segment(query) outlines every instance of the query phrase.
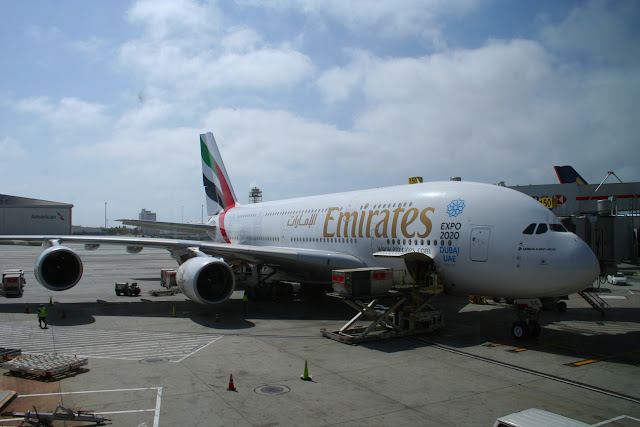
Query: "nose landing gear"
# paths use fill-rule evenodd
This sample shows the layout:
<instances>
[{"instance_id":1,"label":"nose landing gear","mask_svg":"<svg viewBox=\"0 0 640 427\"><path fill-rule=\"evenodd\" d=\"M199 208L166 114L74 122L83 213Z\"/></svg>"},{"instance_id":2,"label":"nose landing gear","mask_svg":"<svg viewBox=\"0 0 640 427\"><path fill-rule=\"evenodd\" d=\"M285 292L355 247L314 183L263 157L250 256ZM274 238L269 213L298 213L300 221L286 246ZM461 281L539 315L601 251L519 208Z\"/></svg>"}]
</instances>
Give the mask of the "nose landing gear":
<instances>
[{"instance_id":1,"label":"nose landing gear","mask_svg":"<svg viewBox=\"0 0 640 427\"><path fill-rule=\"evenodd\" d=\"M539 299L517 299L514 303L515 309L519 320L513 323L511 327L511 333L513 337L517 339L536 338L540 335L541 329L540 325L538 321L542 305Z\"/></svg>"}]
</instances>

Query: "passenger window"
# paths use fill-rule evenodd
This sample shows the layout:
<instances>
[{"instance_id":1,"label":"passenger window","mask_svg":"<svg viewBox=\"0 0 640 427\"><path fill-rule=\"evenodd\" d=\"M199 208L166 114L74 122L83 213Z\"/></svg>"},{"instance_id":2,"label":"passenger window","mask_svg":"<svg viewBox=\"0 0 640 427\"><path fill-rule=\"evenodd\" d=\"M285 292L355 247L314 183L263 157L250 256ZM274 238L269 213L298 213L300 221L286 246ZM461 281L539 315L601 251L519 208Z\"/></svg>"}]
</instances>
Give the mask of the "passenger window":
<instances>
[{"instance_id":1,"label":"passenger window","mask_svg":"<svg viewBox=\"0 0 640 427\"><path fill-rule=\"evenodd\" d=\"M536 227L536 224L534 223L532 223L524 230L522 234L526 234L531 235L533 234Z\"/></svg>"},{"instance_id":2,"label":"passenger window","mask_svg":"<svg viewBox=\"0 0 640 427\"><path fill-rule=\"evenodd\" d=\"M549 224L549 227L551 231L558 232L568 232L568 230L561 224Z\"/></svg>"},{"instance_id":3,"label":"passenger window","mask_svg":"<svg viewBox=\"0 0 640 427\"><path fill-rule=\"evenodd\" d=\"M547 224L543 223L540 223L537 228L536 230L536 234L541 234L546 233L548 229Z\"/></svg>"}]
</instances>

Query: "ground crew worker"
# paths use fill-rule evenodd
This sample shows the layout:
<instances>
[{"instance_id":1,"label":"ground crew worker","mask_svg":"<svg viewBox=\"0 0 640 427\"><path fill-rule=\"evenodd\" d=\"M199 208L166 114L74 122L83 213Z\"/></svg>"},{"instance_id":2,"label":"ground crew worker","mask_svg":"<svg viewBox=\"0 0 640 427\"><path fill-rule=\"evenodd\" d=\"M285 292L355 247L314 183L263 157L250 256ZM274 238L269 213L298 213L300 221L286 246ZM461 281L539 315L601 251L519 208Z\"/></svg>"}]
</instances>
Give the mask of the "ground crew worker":
<instances>
[{"instance_id":1,"label":"ground crew worker","mask_svg":"<svg viewBox=\"0 0 640 427\"><path fill-rule=\"evenodd\" d=\"M42 324L44 321L44 329L47 329L46 316L46 310L45 306L41 304L38 311L38 316L39 324L40 328L42 328Z\"/></svg>"},{"instance_id":2,"label":"ground crew worker","mask_svg":"<svg viewBox=\"0 0 640 427\"><path fill-rule=\"evenodd\" d=\"M243 303L243 311L245 315L247 314L248 296L246 291L245 291L242 299Z\"/></svg>"}]
</instances>

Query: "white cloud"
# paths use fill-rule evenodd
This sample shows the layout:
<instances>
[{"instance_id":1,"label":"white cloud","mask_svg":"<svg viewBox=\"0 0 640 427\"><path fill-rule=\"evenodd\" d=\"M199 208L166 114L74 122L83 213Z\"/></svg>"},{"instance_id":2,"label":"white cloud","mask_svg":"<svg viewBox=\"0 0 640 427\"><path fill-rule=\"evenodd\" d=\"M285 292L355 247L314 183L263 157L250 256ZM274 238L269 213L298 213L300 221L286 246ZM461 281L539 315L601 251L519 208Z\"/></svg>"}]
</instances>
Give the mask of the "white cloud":
<instances>
[{"instance_id":1,"label":"white cloud","mask_svg":"<svg viewBox=\"0 0 640 427\"><path fill-rule=\"evenodd\" d=\"M254 51L263 41L259 33L253 29L245 26L231 28L224 36L221 37L220 44L223 51L226 52L242 53Z\"/></svg>"},{"instance_id":2,"label":"white cloud","mask_svg":"<svg viewBox=\"0 0 640 427\"><path fill-rule=\"evenodd\" d=\"M137 0L127 12L127 18L134 23L139 23L145 26L147 36L155 40L173 39L189 35L206 33L213 29L222 28L222 19L216 6L212 3L203 4L192 0Z\"/></svg>"},{"instance_id":3,"label":"white cloud","mask_svg":"<svg viewBox=\"0 0 640 427\"><path fill-rule=\"evenodd\" d=\"M374 59L370 53L365 51L352 49L349 52L352 61L346 66L340 67L334 67L325 71L317 80L317 85L327 102L333 103L345 100L352 95L354 90L361 88L366 71L373 63Z\"/></svg>"},{"instance_id":4,"label":"white cloud","mask_svg":"<svg viewBox=\"0 0 640 427\"><path fill-rule=\"evenodd\" d=\"M26 151L20 146L19 142L14 139L10 137L6 137L2 140L0 140L0 162L4 163L18 159L23 157L26 155Z\"/></svg>"},{"instance_id":5,"label":"white cloud","mask_svg":"<svg viewBox=\"0 0 640 427\"><path fill-rule=\"evenodd\" d=\"M94 56L101 54L109 44L106 39L94 36L91 36L89 39L76 41L71 43L71 46L75 49L79 51L89 55Z\"/></svg>"},{"instance_id":6,"label":"white cloud","mask_svg":"<svg viewBox=\"0 0 640 427\"><path fill-rule=\"evenodd\" d=\"M536 41L515 39L510 41L493 40L478 49L459 49L417 58L354 58L347 66L329 70L317 82L329 101L345 99L347 94L362 93L366 100L366 110L355 119L354 130L367 136L370 147L364 156L371 165L381 165L377 158L384 158L388 165L405 165L408 169L428 171L428 179L441 179L453 175L489 182L506 179L509 184L544 183L553 164L578 164L593 170L614 166L620 159L620 153L640 154L636 138L640 125L640 79L638 74L623 70L603 70L586 73L580 68L567 67ZM603 166L603 159L611 166Z\"/></svg>"},{"instance_id":7,"label":"white cloud","mask_svg":"<svg viewBox=\"0 0 640 427\"><path fill-rule=\"evenodd\" d=\"M311 59L287 45L268 45L257 31L246 26L238 26L227 29L215 23L223 19L215 7L206 7L191 1L184 0L178 3L164 2L157 7L156 2L143 1L135 4L129 11L130 20L142 24L146 30L142 37L126 42L120 49L120 64L122 69L132 69L140 73L148 84L168 88L181 97L193 97L203 90L229 87L259 89L294 85L314 71Z\"/></svg>"},{"instance_id":8,"label":"white cloud","mask_svg":"<svg viewBox=\"0 0 640 427\"><path fill-rule=\"evenodd\" d=\"M640 20L640 4L636 1L622 1L614 2L602 0L591 0L574 8L566 19L557 25L545 27L542 32L543 40L553 48L561 51L580 54L599 63L640 65L640 35L637 29L637 25Z\"/></svg>"},{"instance_id":9,"label":"white cloud","mask_svg":"<svg viewBox=\"0 0 640 427\"><path fill-rule=\"evenodd\" d=\"M109 217L134 217L142 207L156 211L160 220L175 221L181 218L180 207L195 208L185 219L199 219L203 200L198 133L213 130L240 201L245 203L249 187L256 185L262 189L266 200L404 183L409 175L437 181L457 174L465 179L512 184L547 183L554 179L553 164L572 164L589 182L600 179L611 169L627 182L639 178L636 158L640 157L640 73L637 69L637 35L630 21L638 7L632 2L584 3L557 25L545 27L539 41L512 37L501 40L474 40L473 47L447 48L447 17L483 7L474 1L454 3L443 1L362 2L285 0L252 3L256 8L244 8L245 1L223 9L214 2L145 0L132 4L126 18L140 34L118 46L118 75L108 75L113 93L91 102L77 93L57 93L43 85L12 89L3 105L9 113L0 116L12 126L0 143L0 158L26 156L24 141L40 153L28 165L34 170L24 175L39 194L25 187L18 190L34 197L74 202L74 223L101 224L105 200L109 202ZM85 37L73 46L87 52L104 49L106 41L98 34ZM338 21L342 26L332 39L331 52L317 46L318 28L335 29ZM440 48L410 57L410 53L429 39ZM32 28L33 37L42 37L44 26ZM42 132L55 143L42 145ZM67 70L61 67L50 74L56 78ZM389 46L399 46L402 53L390 52ZM32 124L33 115L45 122ZM291 24L291 16L303 22ZM257 22L263 15L271 21Z\"/></svg>"},{"instance_id":10,"label":"white cloud","mask_svg":"<svg viewBox=\"0 0 640 427\"><path fill-rule=\"evenodd\" d=\"M442 22L444 17L466 14L475 9L480 2L476 0L382 0L378 1L362 0L327 0L323 1L311 0L281 0L266 2L258 0L239 0L238 3L282 11L297 10L316 19L320 17L328 17L338 22L355 33L368 33L375 37L379 37L396 39L408 37L417 37L437 48L443 48L445 43L442 33Z\"/></svg>"},{"instance_id":11,"label":"white cloud","mask_svg":"<svg viewBox=\"0 0 640 427\"><path fill-rule=\"evenodd\" d=\"M339 130L333 125L302 118L291 112L253 109L217 109L210 112L205 120L204 129L212 131L215 135L226 166L237 192L256 184L265 191L265 200L274 200L301 195L320 194L336 190L335 181L345 178L338 188L344 190L350 188L364 188L366 177L358 177L354 179L353 175L370 167L366 162L371 157L367 154L368 142L362 133Z\"/></svg>"},{"instance_id":12,"label":"white cloud","mask_svg":"<svg viewBox=\"0 0 640 427\"><path fill-rule=\"evenodd\" d=\"M15 109L20 112L36 114L42 119L50 123L56 127L65 128L91 126L102 124L108 119L104 111L106 106L96 103L89 103L73 97L62 98L57 104L51 101L48 97L43 96L41 97L33 97L22 99L15 104Z\"/></svg>"},{"instance_id":13,"label":"white cloud","mask_svg":"<svg viewBox=\"0 0 640 427\"><path fill-rule=\"evenodd\" d=\"M31 38L38 41L45 41L52 40L60 36L61 32L59 28L55 26L46 26L34 25L30 25L26 27L26 34Z\"/></svg>"}]
</instances>

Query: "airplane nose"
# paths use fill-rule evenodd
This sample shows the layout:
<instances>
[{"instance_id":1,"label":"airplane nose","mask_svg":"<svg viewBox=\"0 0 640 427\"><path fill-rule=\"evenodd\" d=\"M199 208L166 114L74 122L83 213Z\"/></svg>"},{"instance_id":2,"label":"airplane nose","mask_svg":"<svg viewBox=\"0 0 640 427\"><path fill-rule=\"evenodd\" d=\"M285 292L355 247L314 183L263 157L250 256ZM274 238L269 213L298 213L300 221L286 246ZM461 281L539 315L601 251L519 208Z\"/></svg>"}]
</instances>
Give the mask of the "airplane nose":
<instances>
[{"instance_id":1,"label":"airplane nose","mask_svg":"<svg viewBox=\"0 0 640 427\"><path fill-rule=\"evenodd\" d=\"M600 272L600 266L597 258L589 246L581 239L578 236L574 235L575 242L572 246L571 255L571 263L573 266L573 277L572 284L576 292L590 286L597 278Z\"/></svg>"}]
</instances>

